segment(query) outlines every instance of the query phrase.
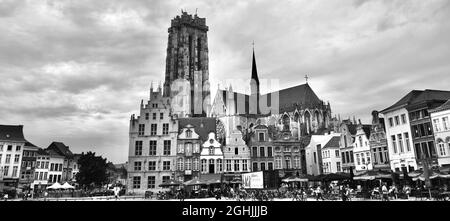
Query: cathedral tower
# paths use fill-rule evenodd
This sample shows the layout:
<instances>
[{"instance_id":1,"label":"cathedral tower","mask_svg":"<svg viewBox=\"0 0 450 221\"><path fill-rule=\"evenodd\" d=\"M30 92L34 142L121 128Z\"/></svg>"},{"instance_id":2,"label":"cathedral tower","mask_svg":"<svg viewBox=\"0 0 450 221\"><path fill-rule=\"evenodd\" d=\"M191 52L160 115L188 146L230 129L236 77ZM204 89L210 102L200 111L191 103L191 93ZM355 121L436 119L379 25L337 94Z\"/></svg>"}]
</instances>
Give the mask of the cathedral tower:
<instances>
[{"instance_id":1,"label":"cathedral tower","mask_svg":"<svg viewBox=\"0 0 450 221\"><path fill-rule=\"evenodd\" d=\"M171 26L168 30L169 35L168 40L165 78L163 94L167 97L173 97L173 87L171 93L171 86L175 80L186 80L183 82L189 82L190 90L188 93L188 99L189 107L183 107L186 114L190 116L206 116L210 111L201 104L210 104L209 72L208 67L208 52L207 33L208 29L205 18L199 18L195 13L194 17L186 12L182 12L181 16L176 16L171 22Z\"/></svg>"}]
</instances>

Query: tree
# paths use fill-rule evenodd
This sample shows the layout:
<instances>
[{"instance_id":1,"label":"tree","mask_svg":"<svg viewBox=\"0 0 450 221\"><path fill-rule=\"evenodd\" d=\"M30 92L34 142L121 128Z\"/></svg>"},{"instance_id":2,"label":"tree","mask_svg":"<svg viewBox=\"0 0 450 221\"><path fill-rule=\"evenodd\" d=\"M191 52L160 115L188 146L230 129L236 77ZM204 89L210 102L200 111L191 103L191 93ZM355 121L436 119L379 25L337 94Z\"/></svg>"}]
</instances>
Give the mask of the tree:
<instances>
[{"instance_id":1,"label":"tree","mask_svg":"<svg viewBox=\"0 0 450 221\"><path fill-rule=\"evenodd\" d=\"M108 178L107 173L107 160L99 156L95 156L95 152L90 151L85 154L83 151L78 161L79 166L80 164L79 172L76 176L76 179L79 184L83 186L91 186L92 184L96 186L101 186L106 182Z\"/></svg>"}]
</instances>

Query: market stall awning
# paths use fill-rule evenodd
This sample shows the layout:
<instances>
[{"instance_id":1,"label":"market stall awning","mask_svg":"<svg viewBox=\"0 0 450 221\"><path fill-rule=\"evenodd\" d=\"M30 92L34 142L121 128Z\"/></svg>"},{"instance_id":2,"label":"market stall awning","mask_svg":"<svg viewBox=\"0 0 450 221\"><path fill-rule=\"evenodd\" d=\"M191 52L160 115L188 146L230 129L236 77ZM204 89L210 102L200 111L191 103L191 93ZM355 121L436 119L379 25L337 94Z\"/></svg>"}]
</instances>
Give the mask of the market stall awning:
<instances>
[{"instance_id":1,"label":"market stall awning","mask_svg":"<svg viewBox=\"0 0 450 221\"><path fill-rule=\"evenodd\" d=\"M55 183L45 189L63 189L63 186L57 182L55 182Z\"/></svg>"},{"instance_id":2,"label":"market stall awning","mask_svg":"<svg viewBox=\"0 0 450 221\"><path fill-rule=\"evenodd\" d=\"M71 185L67 182L65 182L61 187L64 189L75 189L75 187Z\"/></svg>"},{"instance_id":3,"label":"market stall awning","mask_svg":"<svg viewBox=\"0 0 450 221\"><path fill-rule=\"evenodd\" d=\"M430 181L431 179L442 178L450 178L450 174L448 174L436 171L430 171L429 177ZM425 181L425 176L423 172L421 174L412 178L413 181L422 180L420 181Z\"/></svg>"}]
</instances>

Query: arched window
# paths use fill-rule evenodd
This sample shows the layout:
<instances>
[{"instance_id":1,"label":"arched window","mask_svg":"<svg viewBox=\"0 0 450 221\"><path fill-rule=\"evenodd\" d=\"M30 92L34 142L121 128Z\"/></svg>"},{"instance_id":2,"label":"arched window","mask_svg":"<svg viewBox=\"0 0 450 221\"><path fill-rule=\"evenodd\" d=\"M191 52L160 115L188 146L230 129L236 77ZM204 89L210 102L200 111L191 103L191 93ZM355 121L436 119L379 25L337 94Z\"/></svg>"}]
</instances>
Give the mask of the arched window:
<instances>
[{"instance_id":1,"label":"arched window","mask_svg":"<svg viewBox=\"0 0 450 221\"><path fill-rule=\"evenodd\" d=\"M238 155L239 153L239 148L237 146L235 149L235 155Z\"/></svg>"},{"instance_id":2,"label":"arched window","mask_svg":"<svg viewBox=\"0 0 450 221\"><path fill-rule=\"evenodd\" d=\"M306 132L308 135L311 131L311 116L309 112L307 110L305 113L305 117L304 115L305 119Z\"/></svg>"},{"instance_id":3,"label":"arched window","mask_svg":"<svg viewBox=\"0 0 450 221\"><path fill-rule=\"evenodd\" d=\"M286 114L284 114L282 119L283 129L285 131L289 131L290 129L290 119L288 115Z\"/></svg>"},{"instance_id":4,"label":"arched window","mask_svg":"<svg viewBox=\"0 0 450 221\"><path fill-rule=\"evenodd\" d=\"M299 114L297 111L294 115L294 121L297 122L300 120Z\"/></svg>"},{"instance_id":5,"label":"arched window","mask_svg":"<svg viewBox=\"0 0 450 221\"><path fill-rule=\"evenodd\" d=\"M192 136L192 131L188 129L186 132L186 136L187 138L191 138Z\"/></svg>"},{"instance_id":6,"label":"arched window","mask_svg":"<svg viewBox=\"0 0 450 221\"><path fill-rule=\"evenodd\" d=\"M320 113L317 111L315 111L314 115L316 116L314 116L318 126L321 124Z\"/></svg>"}]
</instances>

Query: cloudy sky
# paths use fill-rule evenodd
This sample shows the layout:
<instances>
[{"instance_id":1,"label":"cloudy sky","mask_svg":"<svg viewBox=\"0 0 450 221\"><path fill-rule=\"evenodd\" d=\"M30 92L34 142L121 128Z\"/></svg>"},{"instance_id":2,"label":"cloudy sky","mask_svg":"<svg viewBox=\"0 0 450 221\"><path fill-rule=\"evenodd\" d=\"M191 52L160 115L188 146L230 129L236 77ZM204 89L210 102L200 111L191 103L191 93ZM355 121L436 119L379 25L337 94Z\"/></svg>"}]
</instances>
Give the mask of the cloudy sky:
<instances>
[{"instance_id":1,"label":"cloudy sky","mask_svg":"<svg viewBox=\"0 0 450 221\"><path fill-rule=\"evenodd\" d=\"M220 81L226 78L247 80L250 76L252 41L254 41L259 75L261 79L278 79L282 88L304 83L305 73L310 76L309 83L320 98L331 103L334 114L341 114L342 118L354 115L369 123L371 111L385 108L413 89L449 89L450 71L450 0L319 0L315 1L267 0L232 1L226 0L171 1L127 0L62 0L52 1L0 0L0 124L23 124L26 139L45 149L52 141L63 141L75 152L93 150L116 163L126 162L128 152L128 131L130 114L138 112L141 99L147 99L150 82L158 83L164 77L168 27L172 18L180 13L181 8L193 14L198 8L198 16L207 18L211 84L214 91ZM239 85L233 85L235 89L242 90Z\"/></svg>"}]
</instances>

